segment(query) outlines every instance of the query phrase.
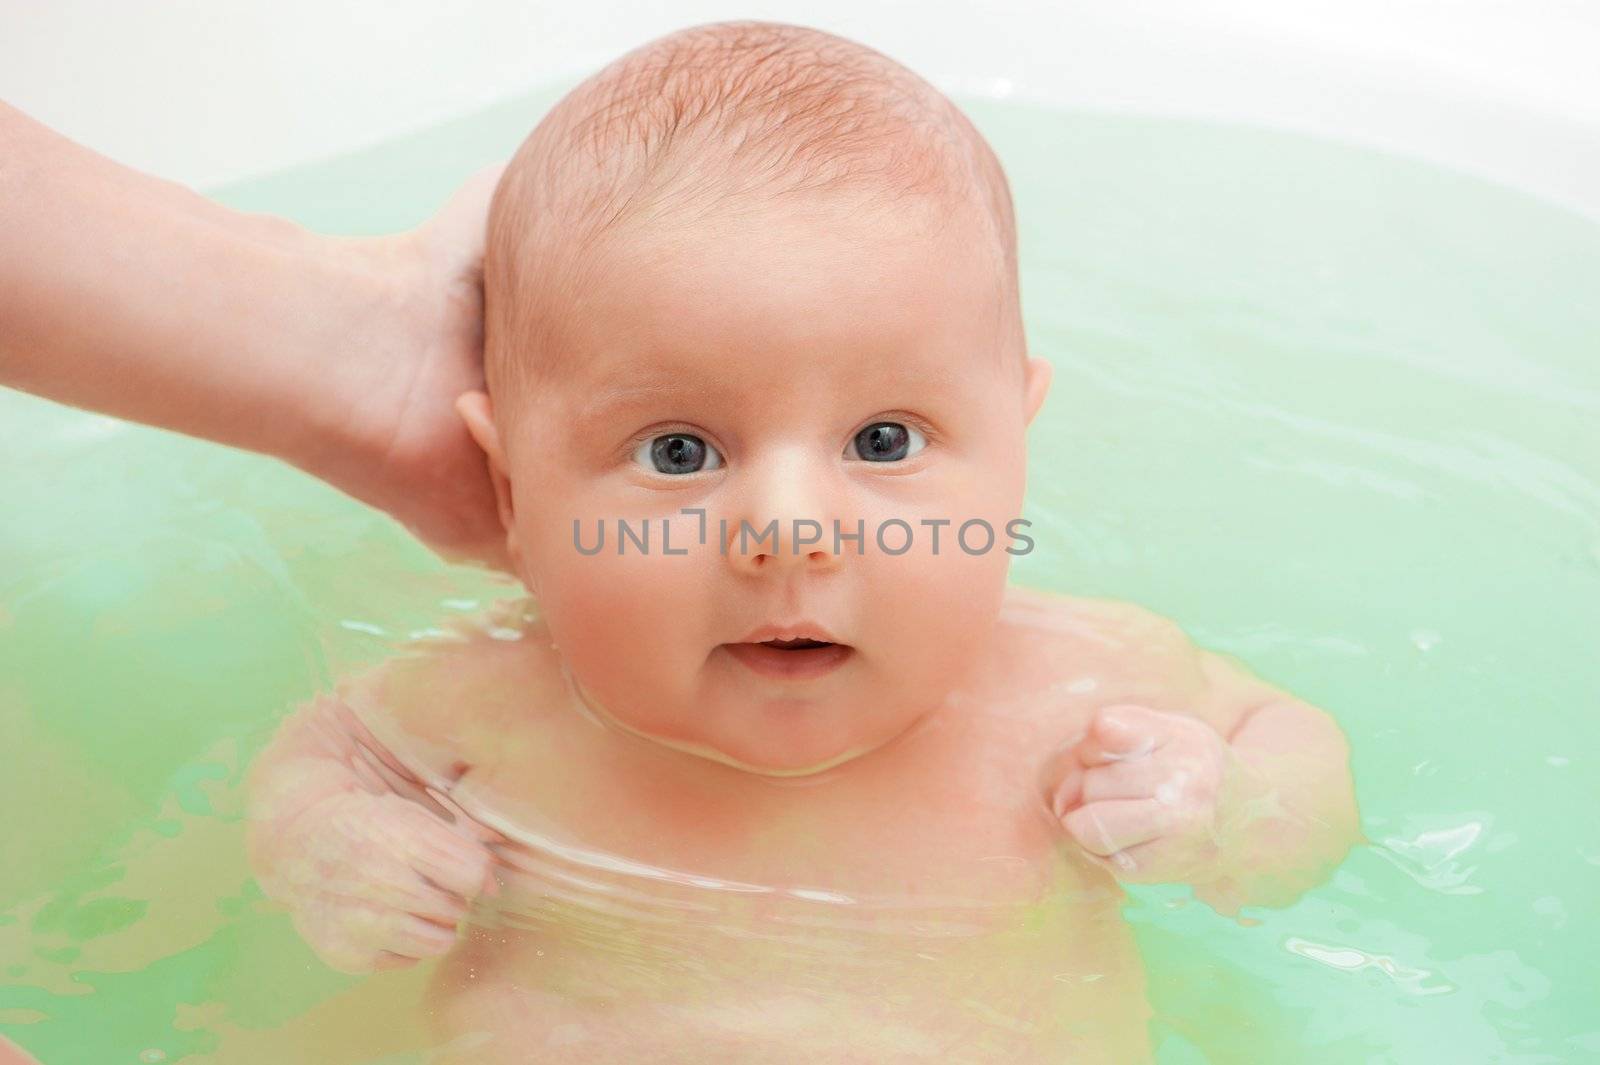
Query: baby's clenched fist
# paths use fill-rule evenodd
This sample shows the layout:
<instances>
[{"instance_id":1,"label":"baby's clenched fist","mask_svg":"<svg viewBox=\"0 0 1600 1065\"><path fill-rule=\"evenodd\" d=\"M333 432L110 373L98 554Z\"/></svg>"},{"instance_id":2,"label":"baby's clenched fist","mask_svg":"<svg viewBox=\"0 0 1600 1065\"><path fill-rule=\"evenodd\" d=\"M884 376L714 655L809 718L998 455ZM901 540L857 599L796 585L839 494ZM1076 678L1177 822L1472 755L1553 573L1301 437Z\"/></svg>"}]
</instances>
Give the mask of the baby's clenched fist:
<instances>
[{"instance_id":1,"label":"baby's clenched fist","mask_svg":"<svg viewBox=\"0 0 1600 1065\"><path fill-rule=\"evenodd\" d=\"M1240 768L1227 741L1203 720L1133 705L1116 705L1097 710L1084 734L1058 751L1046 767L1046 797L1055 816L1089 858L1111 870L1120 879L1136 882L1198 881L1215 871L1225 844L1220 813Z\"/></svg>"}]
</instances>

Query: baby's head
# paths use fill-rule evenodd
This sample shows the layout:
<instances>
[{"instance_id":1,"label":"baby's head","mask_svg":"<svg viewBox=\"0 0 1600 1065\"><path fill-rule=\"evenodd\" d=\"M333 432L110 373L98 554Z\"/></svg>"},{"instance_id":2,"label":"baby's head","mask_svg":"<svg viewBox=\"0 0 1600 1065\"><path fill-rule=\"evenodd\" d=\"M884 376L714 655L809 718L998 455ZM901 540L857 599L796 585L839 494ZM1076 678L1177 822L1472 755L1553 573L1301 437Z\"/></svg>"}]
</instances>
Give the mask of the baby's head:
<instances>
[{"instance_id":1,"label":"baby's head","mask_svg":"<svg viewBox=\"0 0 1600 1065\"><path fill-rule=\"evenodd\" d=\"M625 727L672 746L765 773L809 772L880 747L943 702L969 675L986 648L1006 582L1008 523L1022 514L1026 428L1048 387L1048 364L1027 356L1021 321L1010 193L998 160L966 118L930 85L879 53L824 32L789 25L743 22L694 27L635 49L574 89L540 123L509 165L494 199L485 272L487 393L462 397L462 414L490 457L511 554L586 702ZM806 636L833 646L783 650L762 641Z\"/></svg>"}]
</instances>

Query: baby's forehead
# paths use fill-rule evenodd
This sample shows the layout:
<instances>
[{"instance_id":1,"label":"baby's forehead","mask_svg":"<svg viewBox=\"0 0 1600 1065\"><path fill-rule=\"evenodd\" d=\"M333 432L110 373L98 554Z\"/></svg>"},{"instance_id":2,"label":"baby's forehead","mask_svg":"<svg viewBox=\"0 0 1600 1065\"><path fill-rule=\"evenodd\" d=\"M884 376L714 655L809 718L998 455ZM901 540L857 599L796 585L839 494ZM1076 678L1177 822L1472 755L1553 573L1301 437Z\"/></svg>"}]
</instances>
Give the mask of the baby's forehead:
<instances>
[{"instance_id":1,"label":"baby's forehead","mask_svg":"<svg viewBox=\"0 0 1600 1065\"><path fill-rule=\"evenodd\" d=\"M620 228L586 251L595 260L585 272L594 280L632 282L709 301L724 298L728 290L766 289L775 293L800 292L830 280L847 304L893 288L924 288L956 277L988 283L1001 277L1003 262L985 239L987 227L980 209L956 196L920 196L889 203L870 197L835 193L805 197L749 197L698 213L665 213L648 223Z\"/></svg>"},{"instance_id":2,"label":"baby's forehead","mask_svg":"<svg viewBox=\"0 0 1600 1065\"><path fill-rule=\"evenodd\" d=\"M588 270L572 303L593 346L628 344L687 356L699 354L735 363L768 353L811 361L839 351L902 362L934 344L975 344L1005 295L1004 274L985 243L949 213L931 224L927 217L867 218L837 204L827 210L772 211L720 222L617 237Z\"/></svg>"},{"instance_id":3,"label":"baby's forehead","mask_svg":"<svg viewBox=\"0 0 1600 1065\"><path fill-rule=\"evenodd\" d=\"M768 322L839 313L884 287L883 274L914 271L978 250L994 263L985 280L1015 292L1015 244L1008 187L998 161L973 125L939 91L903 66L862 45L815 30L778 24L740 23L698 27L672 34L623 56L563 98L531 134L504 173L492 213L485 273L488 375L493 383L543 373L561 358L556 333L597 320L654 331L702 302L767 303ZM671 258L679 277L655 278L640 259L659 252L633 236L637 226L687 220L689 234L726 227L786 205L804 212L829 199L854 207L815 226L795 225L766 233L766 241L699 249L700 259ZM873 227L885 217L921 213L931 230L949 229L953 219L979 220L960 250L935 250L896 242ZM595 309L595 277L686 288L650 317L633 313L638 299L603 313ZM834 294L818 293L818 277L833 281ZM783 307L784 284L798 296Z\"/></svg>"}]
</instances>

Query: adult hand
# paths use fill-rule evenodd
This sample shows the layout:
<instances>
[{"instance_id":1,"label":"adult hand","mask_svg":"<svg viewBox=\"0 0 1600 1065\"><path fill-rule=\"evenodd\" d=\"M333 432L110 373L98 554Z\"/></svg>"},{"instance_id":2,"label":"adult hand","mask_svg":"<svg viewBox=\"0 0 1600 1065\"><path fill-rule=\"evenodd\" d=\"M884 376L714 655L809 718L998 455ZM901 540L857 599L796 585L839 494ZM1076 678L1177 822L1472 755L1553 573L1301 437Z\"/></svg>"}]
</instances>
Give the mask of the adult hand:
<instances>
[{"instance_id":1,"label":"adult hand","mask_svg":"<svg viewBox=\"0 0 1600 1065\"><path fill-rule=\"evenodd\" d=\"M410 233L381 240L376 250L366 241L347 242L354 255L377 254L392 275L394 307L375 340L344 356L361 364L351 378L349 439L331 439L296 463L359 499L387 511L447 559L481 561L502 569L510 567L485 458L454 409L454 401L462 392L482 388L482 266L488 206L503 166L495 165L471 177L431 221Z\"/></svg>"},{"instance_id":2,"label":"adult hand","mask_svg":"<svg viewBox=\"0 0 1600 1065\"><path fill-rule=\"evenodd\" d=\"M498 167L470 179L432 222L401 236L352 239L320 236L282 219L230 210L178 185L131 170L73 143L0 102L0 158L5 195L0 197L0 382L47 398L279 457L394 515L441 554L507 566L485 461L452 408L458 394L481 387L481 268L487 213Z\"/></svg>"}]
</instances>

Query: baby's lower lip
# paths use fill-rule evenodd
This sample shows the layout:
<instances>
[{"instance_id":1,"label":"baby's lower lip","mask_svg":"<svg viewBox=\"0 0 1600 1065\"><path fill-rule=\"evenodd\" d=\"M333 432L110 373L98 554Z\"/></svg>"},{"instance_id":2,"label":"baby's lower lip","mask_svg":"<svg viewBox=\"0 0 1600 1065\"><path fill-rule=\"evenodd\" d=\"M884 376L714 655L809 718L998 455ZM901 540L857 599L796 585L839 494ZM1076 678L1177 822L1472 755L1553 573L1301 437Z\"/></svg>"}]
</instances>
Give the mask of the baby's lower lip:
<instances>
[{"instance_id":1,"label":"baby's lower lip","mask_svg":"<svg viewBox=\"0 0 1600 1065\"><path fill-rule=\"evenodd\" d=\"M840 667L853 653L853 648L844 644L827 644L821 647L785 650L760 643L732 643L722 645L731 656L751 670L761 675L780 679L807 680L821 677Z\"/></svg>"}]
</instances>

